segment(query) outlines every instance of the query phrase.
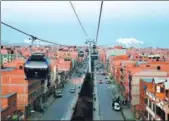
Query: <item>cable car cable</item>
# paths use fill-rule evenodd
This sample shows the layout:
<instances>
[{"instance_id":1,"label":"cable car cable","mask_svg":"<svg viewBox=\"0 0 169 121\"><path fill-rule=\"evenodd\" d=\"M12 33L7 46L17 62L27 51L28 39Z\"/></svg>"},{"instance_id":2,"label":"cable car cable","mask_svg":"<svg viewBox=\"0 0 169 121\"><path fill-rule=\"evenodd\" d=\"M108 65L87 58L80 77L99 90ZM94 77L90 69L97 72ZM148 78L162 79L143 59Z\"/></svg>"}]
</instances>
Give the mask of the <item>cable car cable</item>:
<instances>
[{"instance_id":1,"label":"cable car cable","mask_svg":"<svg viewBox=\"0 0 169 121\"><path fill-rule=\"evenodd\" d=\"M32 37L33 36L29 34L18 29L12 26L5 23L1 21L1 25L2 24L11 28L15 30L28 36Z\"/></svg>"},{"instance_id":2,"label":"cable car cable","mask_svg":"<svg viewBox=\"0 0 169 121\"><path fill-rule=\"evenodd\" d=\"M18 29L12 26L1 21L1 25L2 24L6 26L19 32L26 35L31 37L31 38L34 40L32 41L37 40L49 43L62 46L65 46L54 42L49 42L51 41L44 40L32 35Z\"/></svg>"},{"instance_id":3,"label":"cable car cable","mask_svg":"<svg viewBox=\"0 0 169 121\"><path fill-rule=\"evenodd\" d=\"M101 17L102 13L103 3L105 1L101 1L101 4L99 17L98 25L96 37L96 44L97 44L99 32L100 24Z\"/></svg>"},{"instance_id":4,"label":"cable car cable","mask_svg":"<svg viewBox=\"0 0 169 121\"><path fill-rule=\"evenodd\" d=\"M69 1L71 6L73 10L75 15L76 15L76 19L77 18L80 25L87 39L88 37L88 35L83 26L79 18L73 5L71 1Z\"/></svg>"}]
</instances>

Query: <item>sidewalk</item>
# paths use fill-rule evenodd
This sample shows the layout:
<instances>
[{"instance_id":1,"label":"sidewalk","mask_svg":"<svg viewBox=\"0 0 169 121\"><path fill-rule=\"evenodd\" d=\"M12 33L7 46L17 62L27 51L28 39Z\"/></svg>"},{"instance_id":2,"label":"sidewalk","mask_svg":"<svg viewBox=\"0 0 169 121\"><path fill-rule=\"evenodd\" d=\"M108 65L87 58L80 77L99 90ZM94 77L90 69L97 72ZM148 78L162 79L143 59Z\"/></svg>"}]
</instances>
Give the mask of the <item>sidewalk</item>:
<instances>
[{"instance_id":1,"label":"sidewalk","mask_svg":"<svg viewBox=\"0 0 169 121\"><path fill-rule=\"evenodd\" d=\"M130 108L130 107L129 103L128 105L122 105L122 110L121 111L122 115L124 118L124 120L135 120L134 114L133 113ZM113 96L117 97L120 96L120 101L124 100L125 98L120 92L120 90L118 86L113 79L112 81L111 79L112 84L112 88Z\"/></svg>"},{"instance_id":2,"label":"sidewalk","mask_svg":"<svg viewBox=\"0 0 169 121\"><path fill-rule=\"evenodd\" d=\"M54 95L51 95L47 100L47 102L42 104L42 107L44 107L45 111L44 110L44 114L47 110L53 103L56 99L52 96ZM31 113L33 114L27 119L30 120L42 120L43 114L43 113L35 112Z\"/></svg>"}]
</instances>

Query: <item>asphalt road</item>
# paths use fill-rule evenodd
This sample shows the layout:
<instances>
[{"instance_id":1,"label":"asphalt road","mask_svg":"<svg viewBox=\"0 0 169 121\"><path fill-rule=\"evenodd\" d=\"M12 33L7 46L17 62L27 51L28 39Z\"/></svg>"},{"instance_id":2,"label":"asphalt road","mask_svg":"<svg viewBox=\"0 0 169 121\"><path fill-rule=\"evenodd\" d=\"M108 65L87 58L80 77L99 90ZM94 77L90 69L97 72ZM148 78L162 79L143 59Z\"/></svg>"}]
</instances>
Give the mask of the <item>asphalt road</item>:
<instances>
[{"instance_id":1,"label":"asphalt road","mask_svg":"<svg viewBox=\"0 0 169 121\"><path fill-rule=\"evenodd\" d=\"M111 105L112 105L112 91L111 84L106 84L106 80L108 79L105 79L105 76L98 74L96 74L97 88L99 101L99 105L101 118L103 120L124 120L122 115L120 111L114 111ZM104 82L101 84L99 84L98 81L101 80Z\"/></svg>"},{"instance_id":2,"label":"asphalt road","mask_svg":"<svg viewBox=\"0 0 169 121\"><path fill-rule=\"evenodd\" d=\"M63 97L61 98L56 99L55 101L48 109L44 114L42 118L42 120L60 120L65 116L68 111L69 109L70 111L70 106L75 97L76 94L74 93L70 93L69 91L70 89L75 87L76 84L79 86L80 84L81 86L81 83L74 83L73 79L74 80L78 78L79 78L77 73L75 73L72 75L72 79L69 81L67 83L64 88L62 92ZM84 68L82 68L78 69L82 72L84 71ZM84 66L85 68L85 65Z\"/></svg>"}]
</instances>

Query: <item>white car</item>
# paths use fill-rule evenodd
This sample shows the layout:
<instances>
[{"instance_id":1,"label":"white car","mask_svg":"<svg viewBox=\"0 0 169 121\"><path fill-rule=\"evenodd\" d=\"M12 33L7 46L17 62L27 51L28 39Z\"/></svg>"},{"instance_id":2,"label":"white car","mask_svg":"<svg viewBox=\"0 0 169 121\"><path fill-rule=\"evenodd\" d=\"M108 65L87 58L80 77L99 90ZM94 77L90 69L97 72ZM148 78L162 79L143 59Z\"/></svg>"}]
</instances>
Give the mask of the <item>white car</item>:
<instances>
[{"instance_id":1,"label":"white car","mask_svg":"<svg viewBox=\"0 0 169 121\"><path fill-rule=\"evenodd\" d=\"M71 88L70 91L70 93L74 93L75 92L75 88Z\"/></svg>"},{"instance_id":2,"label":"white car","mask_svg":"<svg viewBox=\"0 0 169 121\"><path fill-rule=\"evenodd\" d=\"M114 102L114 106L113 107L115 111L120 111L121 109L120 104L116 102Z\"/></svg>"}]
</instances>

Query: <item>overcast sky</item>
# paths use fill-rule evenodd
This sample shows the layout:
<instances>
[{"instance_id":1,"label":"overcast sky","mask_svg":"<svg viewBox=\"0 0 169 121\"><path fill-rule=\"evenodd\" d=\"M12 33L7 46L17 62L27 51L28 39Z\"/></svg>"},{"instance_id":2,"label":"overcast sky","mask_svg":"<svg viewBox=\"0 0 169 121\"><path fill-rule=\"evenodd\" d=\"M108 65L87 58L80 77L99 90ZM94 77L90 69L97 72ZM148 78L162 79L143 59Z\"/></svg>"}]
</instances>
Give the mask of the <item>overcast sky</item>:
<instances>
[{"instance_id":1,"label":"overcast sky","mask_svg":"<svg viewBox=\"0 0 169 121\"><path fill-rule=\"evenodd\" d=\"M168 47L169 43L169 1L144 1L136 2L132 1L128 2L126 1L105 1L103 7L99 38L98 40L98 44L105 45L112 45L123 41L131 43L131 42L142 43L146 46L150 45L156 47ZM70 44L83 45L86 38L83 33L81 29L70 5L68 1L35 1L1 1L1 20L22 30L29 33L37 36L40 38L48 40L62 44ZM88 34L91 38L95 39L98 19L100 6L101 1L72 1L73 4ZM28 37L8 28L1 24L2 30L2 40L10 42L24 42Z\"/></svg>"}]
</instances>

